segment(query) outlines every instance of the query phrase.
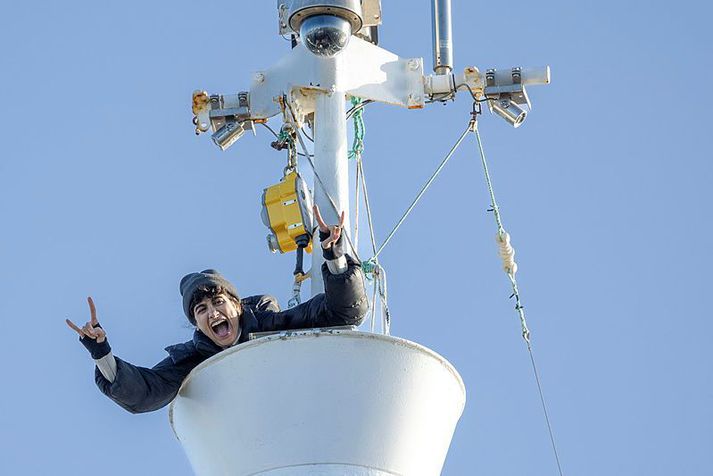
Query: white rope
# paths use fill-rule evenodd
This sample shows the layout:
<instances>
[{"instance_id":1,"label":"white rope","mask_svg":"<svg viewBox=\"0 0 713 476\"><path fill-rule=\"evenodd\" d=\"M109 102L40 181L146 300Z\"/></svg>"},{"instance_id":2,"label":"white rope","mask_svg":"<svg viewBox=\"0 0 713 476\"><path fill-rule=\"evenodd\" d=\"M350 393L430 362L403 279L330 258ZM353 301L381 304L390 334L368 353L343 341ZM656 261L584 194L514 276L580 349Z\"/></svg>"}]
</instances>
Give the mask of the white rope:
<instances>
[{"instance_id":1,"label":"white rope","mask_svg":"<svg viewBox=\"0 0 713 476\"><path fill-rule=\"evenodd\" d=\"M377 278L376 286L378 287L382 311L382 333L385 335L390 335L390 330L391 320L390 311L388 307L388 294L386 272L382 266L378 265L375 271Z\"/></svg>"},{"instance_id":2,"label":"white rope","mask_svg":"<svg viewBox=\"0 0 713 476\"><path fill-rule=\"evenodd\" d=\"M355 191L355 207L354 230L354 244L355 248L358 248L359 237L360 201L360 187L361 165L360 154L357 160L356 172Z\"/></svg>"},{"instance_id":3,"label":"white rope","mask_svg":"<svg viewBox=\"0 0 713 476\"><path fill-rule=\"evenodd\" d=\"M505 232L503 234L497 233L496 239L499 249L499 254L503 262L503 268L506 273L514 276L517 271L517 264L514 259L515 251L510 242L510 237L509 233Z\"/></svg>"},{"instance_id":4,"label":"white rope","mask_svg":"<svg viewBox=\"0 0 713 476\"><path fill-rule=\"evenodd\" d=\"M293 283L293 287L292 291L294 296L288 301L288 308L290 309L300 304L301 304L301 289L302 281L295 280Z\"/></svg>"},{"instance_id":5,"label":"white rope","mask_svg":"<svg viewBox=\"0 0 713 476\"><path fill-rule=\"evenodd\" d=\"M380 264L376 255L376 245L375 230L366 180L363 165L362 157L360 153L356 155L358 175L360 175L361 180L361 184L368 221L371 245L374 256L371 261L373 262L374 287L371 306L370 325L371 332L375 332L376 324L376 298L378 292L381 306L381 324L382 332L386 335L390 335L390 312L388 306L388 295L385 270Z\"/></svg>"}]
</instances>

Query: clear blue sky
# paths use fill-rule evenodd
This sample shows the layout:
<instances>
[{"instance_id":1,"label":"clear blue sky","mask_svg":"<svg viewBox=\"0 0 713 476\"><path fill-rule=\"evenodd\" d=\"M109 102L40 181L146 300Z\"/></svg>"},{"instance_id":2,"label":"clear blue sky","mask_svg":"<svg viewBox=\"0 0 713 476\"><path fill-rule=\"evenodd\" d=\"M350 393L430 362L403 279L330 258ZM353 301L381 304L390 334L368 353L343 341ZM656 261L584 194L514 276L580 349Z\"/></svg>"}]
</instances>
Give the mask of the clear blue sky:
<instances>
[{"instance_id":1,"label":"clear blue sky","mask_svg":"<svg viewBox=\"0 0 713 476\"><path fill-rule=\"evenodd\" d=\"M270 66L290 48L277 34L275 2L7 2L0 17L2 114L0 173L0 315L4 324L0 392L0 474L60 475L191 474L189 464L171 431L165 410L142 416L129 415L100 394L93 384L91 360L62 320L88 318L85 296L92 294L116 355L138 364L151 365L164 357L163 347L191 337L179 301L178 281L185 273L208 267L220 268L245 294L269 292L287 304L294 257L269 255L259 214L260 191L280 178L284 157L271 149L266 131L242 138L227 154L192 133L190 99L194 88L226 93L247 89L253 71ZM487 113L480 126L505 222L517 251L520 285L565 475L709 475L713 442L713 393L708 300L713 166L710 129L711 7L703 1L493 2L453 0L456 66L552 65L552 85L529 90L535 108L522 128L514 130ZM554 475L555 467L530 365L494 242L495 230L474 143L469 139L381 257L388 271L394 335L416 341L442 354L456 366L466 382L469 397L444 466L444 475ZM462 94L455 103L413 111L375 104L368 108L365 166L381 241L467 123L470 103ZM422 56L431 65L430 1L385 3L380 45L405 57Z\"/></svg>"}]
</instances>

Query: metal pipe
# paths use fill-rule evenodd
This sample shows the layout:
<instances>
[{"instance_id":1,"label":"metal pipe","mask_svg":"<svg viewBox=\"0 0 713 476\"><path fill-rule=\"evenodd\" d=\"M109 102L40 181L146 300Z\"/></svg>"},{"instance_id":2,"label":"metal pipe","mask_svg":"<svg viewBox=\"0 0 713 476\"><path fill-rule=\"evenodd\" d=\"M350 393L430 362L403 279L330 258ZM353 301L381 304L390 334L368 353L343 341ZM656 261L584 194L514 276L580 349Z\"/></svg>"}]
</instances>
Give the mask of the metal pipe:
<instances>
[{"instance_id":1,"label":"metal pipe","mask_svg":"<svg viewBox=\"0 0 713 476\"><path fill-rule=\"evenodd\" d=\"M451 18L451 0L432 0L432 10L433 54L433 71L437 74L449 74L453 69L452 23Z\"/></svg>"},{"instance_id":2,"label":"metal pipe","mask_svg":"<svg viewBox=\"0 0 713 476\"><path fill-rule=\"evenodd\" d=\"M317 93L315 104L314 131L314 159L315 171L321 179L321 185L315 178L314 189L315 204L319 206L322 216L327 224L337 224L339 220L338 213L342 211L349 217L349 199L347 135L347 122L344 118L346 113L345 93L338 91L324 93ZM317 238L315 246L316 250L312 253L311 292L312 296L324 292L324 287L321 272L321 267L323 260ZM344 231L349 230L348 217L345 221ZM333 205L330 196L334 201Z\"/></svg>"},{"instance_id":3,"label":"metal pipe","mask_svg":"<svg viewBox=\"0 0 713 476\"><path fill-rule=\"evenodd\" d=\"M526 85L546 85L550 83L551 77L550 66L545 66L543 67L526 67L520 69L521 84ZM507 85L512 84L512 68L504 68L496 70L494 79L495 81L495 85Z\"/></svg>"}]
</instances>

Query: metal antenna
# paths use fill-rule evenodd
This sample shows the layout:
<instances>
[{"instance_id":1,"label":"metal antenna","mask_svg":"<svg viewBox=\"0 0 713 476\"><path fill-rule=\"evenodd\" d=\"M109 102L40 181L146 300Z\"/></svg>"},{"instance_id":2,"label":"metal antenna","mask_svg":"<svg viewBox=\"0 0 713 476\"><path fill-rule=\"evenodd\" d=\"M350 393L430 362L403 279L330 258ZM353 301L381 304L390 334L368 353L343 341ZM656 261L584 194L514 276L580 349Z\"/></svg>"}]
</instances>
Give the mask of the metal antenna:
<instances>
[{"instance_id":1,"label":"metal antenna","mask_svg":"<svg viewBox=\"0 0 713 476\"><path fill-rule=\"evenodd\" d=\"M451 73L453 69L452 23L451 18L451 0L432 0L433 64L433 70L436 74L443 75Z\"/></svg>"}]
</instances>

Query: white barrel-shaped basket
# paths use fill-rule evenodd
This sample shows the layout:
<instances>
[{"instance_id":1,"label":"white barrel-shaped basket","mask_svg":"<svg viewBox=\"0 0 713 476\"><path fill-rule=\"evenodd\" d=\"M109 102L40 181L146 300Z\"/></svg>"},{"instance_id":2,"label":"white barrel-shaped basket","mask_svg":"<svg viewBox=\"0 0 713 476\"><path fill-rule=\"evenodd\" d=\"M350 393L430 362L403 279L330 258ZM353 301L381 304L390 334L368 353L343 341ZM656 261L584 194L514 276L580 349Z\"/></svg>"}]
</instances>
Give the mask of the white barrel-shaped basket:
<instances>
[{"instance_id":1,"label":"white barrel-shaped basket","mask_svg":"<svg viewBox=\"0 0 713 476\"><path fill-rule=\"evenodd\" d=\"M203 476L288 476L318 475L381 476L438 476L441 472L454 430L465 404L465 388L461 378L452 365L433 351L404 339L353 331L328 331L288 332L251 341L222 352L198 366L186 379L169 412L172 428L183 446L196 474Z\"/></svg>"}]
</instances>

